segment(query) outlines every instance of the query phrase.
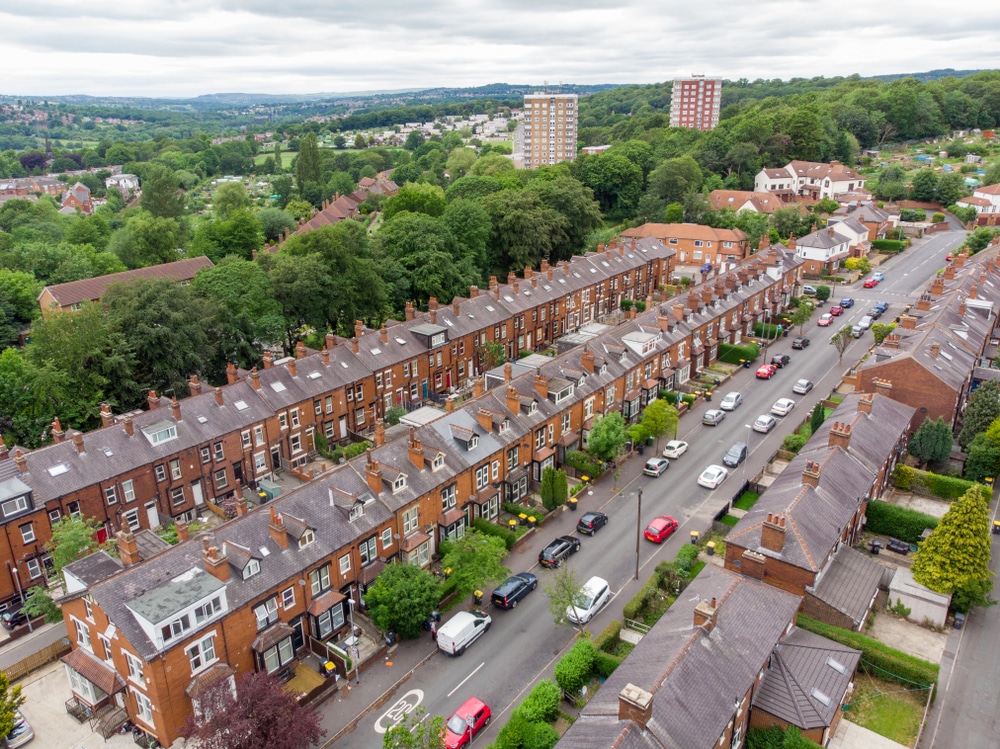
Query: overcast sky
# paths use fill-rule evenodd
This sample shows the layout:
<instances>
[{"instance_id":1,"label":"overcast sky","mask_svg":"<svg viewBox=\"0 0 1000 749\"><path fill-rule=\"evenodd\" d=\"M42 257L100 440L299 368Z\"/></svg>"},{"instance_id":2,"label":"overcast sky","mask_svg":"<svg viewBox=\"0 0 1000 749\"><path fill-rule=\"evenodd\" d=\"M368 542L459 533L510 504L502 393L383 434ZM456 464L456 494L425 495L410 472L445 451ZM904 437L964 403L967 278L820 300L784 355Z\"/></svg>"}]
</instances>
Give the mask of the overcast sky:
<instances>
[{"instance_id":1,"label":"overcast sky","mask_svg":"<svg viewBox=\"0 0 1000 749\"><path fill-rule=\"evenodd\" d=\"M694 73L752 79L916 72L940 68L971 69L1000 68L1000 0L964 0L952 6L928 0L901 0L829 2L825 0L505 0L326 0L74 0L0 0L0 51L4 60L0 94L17 95L75 94L182 97L221 92L287 93L340 92L480 85L499 82L536 85L564 83L652 83Z\"/></svg>"}]
</instances>

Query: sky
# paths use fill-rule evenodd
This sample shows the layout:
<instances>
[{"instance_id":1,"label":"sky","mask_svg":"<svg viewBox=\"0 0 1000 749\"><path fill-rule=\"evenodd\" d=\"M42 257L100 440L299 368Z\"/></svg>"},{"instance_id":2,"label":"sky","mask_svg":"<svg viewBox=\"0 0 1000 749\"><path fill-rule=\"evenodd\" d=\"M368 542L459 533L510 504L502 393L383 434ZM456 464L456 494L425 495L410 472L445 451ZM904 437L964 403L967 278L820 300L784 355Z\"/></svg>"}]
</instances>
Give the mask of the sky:
<instances>
[{"instance_id":1,"label":"sky","mask_svg":"<svg viewBox=\"0 0 1000 749\"><path fill-rule=\"evenodd\" d=\"M0 0L0 52L5 63L0 79L0 94L188 97L212 93L341 93L506 83L535 85L653 83L697 73L734 80L918 72L941 68L1000 69L1000 0L966 0L953 7L929 0L888 0L863 2L815 0L489 0L326 0L74 0Z\"/></svg>"}]
</instances>

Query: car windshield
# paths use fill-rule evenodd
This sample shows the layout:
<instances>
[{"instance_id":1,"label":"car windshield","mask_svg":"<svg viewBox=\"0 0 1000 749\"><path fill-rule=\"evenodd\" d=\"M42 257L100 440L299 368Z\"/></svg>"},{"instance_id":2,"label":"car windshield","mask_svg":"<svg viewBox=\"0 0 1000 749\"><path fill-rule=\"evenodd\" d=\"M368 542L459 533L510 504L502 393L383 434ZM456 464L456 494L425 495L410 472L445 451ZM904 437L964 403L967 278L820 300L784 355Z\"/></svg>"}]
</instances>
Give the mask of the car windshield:
<instances>
[{"instance_id":1,"label":"car windshield","mask_svg":"<svg viewBox=\"0 0 1000 749\"><path fill-rule=\"evenodd\" d=\"M587 591L581 590L574 600L574 607L583 611L587 611L592 604L593 598Z\"/></svg>"},{"instance_id":2,"label":"car windshield","mask_svg":"<svg viewBox=\"0 0 1000 749\"><path fill-rule=\"evenodd\" d=\"M655 535L661 533L661 528L656 525L652 524L646 528L646 532Z\"/></svg>"},{"instance_id":3,"label":"car windshield","mask_svg":"<svg viewBox=\"0 0 1000 749\"><path fill-rule=\"evenodd\" d=\"M453 734L462 735L467 732L468 728L465 717L455 714L450 719L448 722L447 727Z\"/></svg>"}]
</instances>

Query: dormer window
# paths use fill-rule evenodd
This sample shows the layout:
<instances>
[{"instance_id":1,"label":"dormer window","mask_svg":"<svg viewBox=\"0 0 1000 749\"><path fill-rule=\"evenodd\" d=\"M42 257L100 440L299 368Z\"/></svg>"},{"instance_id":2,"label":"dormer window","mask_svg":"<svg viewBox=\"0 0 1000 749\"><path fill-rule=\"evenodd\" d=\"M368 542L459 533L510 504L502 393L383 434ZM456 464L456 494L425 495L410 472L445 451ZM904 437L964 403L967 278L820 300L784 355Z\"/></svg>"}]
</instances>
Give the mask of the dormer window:
<instances>
[{"instance_id":1,"label":"dormer window","mask_svg":"<svg viewBox=\"0 0 1000 749\"><path fill-rule=\"evenodd\" d=\"M364 512L364 504L359 501L354 504L351 508L349 518L351 522L363 516Z\"/></svg>"},{"instance_id":2,"label":"dormer window","mask_svg":"<svg viewBox=\"0 0 1000 749\"><path fill-rule=\"evenodd\" d=\"M315 535L313 529L306 529L298 540L298 545L299 549L304 549L315 541Z\"/></svg>"},{"instance_id":3,"label":"dormer window","mask_svg":"<svg viewBox=\"0 0 1000 749\"><path fill-rule=\"evenodd\" d=\"M260 562L256 559L251 559L243 569L243 579L246 580L260 572Z\"/></svg>"},{"instance_id":4,"label":"dormer window","mask_svg":"<svg viewBox=\"0 0 1000 749\"><path fill-rule=\"evenodd\" d=\"M438 470L444 466L444 455L439 453L439 454L435 456L432 462L432 470L434 471Z\"/></svg>"},{"instance_id":5,"label":"dormer window","mask_svg":"<svg viewBox=\"0 0 1000 749\"><path fill-rule=\"evenodd\" d=\"M470 439L468 443L468 450L472 450L478 447L479 442L479 438L477 434L473 434Z\"/></svg>"},{"instance_id":6,"label":"dormer window","mask_svg":"<svg viewBox=\"0 0 1000 749\"><path fill-rule=\"evenodd\" d=\"M393 482L393 492L400 491L406 487L406 478L405 474L399 474Z\"/></svg>"},{"instance_id":7,"label":"dormer window","mask_svg":"<svg viewBox=\"0 0 1000 749\"><path fill-rule=\"evenodd\" d=\"M531 414L535 413L537 410L537 404L535 401L531 401L528 407L528 413Z\"/></svg>"},{"instance_id":8,"label":"dormer window","mask_svg":"<svg viewBox=\"0 0 1000 749\"><path fill-rule=\"evenodd\" d=\"M167 422L162 421L142 429L143 434L147 437L151 445L157 445L177 438L177 433L176 426Z\"/></svg>"}]
</instances>

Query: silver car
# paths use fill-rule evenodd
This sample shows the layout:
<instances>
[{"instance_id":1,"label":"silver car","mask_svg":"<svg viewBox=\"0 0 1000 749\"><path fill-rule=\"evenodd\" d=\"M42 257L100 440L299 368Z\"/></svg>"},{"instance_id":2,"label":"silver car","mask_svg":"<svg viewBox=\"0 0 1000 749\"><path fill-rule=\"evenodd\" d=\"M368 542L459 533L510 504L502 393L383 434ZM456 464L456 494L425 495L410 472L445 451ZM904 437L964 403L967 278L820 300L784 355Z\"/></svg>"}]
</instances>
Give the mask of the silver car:
<instances>
[{"instance_id":1,"label":"silver car","mask_svg":"<svg viewBox=\"0 0 1000 749\"><path fill-rule=\"evenodd\" d=\"M742 401L741 393L737 391L726 393L720 404L720 408L725 411L733 411L741 405Z\"/></svg>"}]
</instances>

